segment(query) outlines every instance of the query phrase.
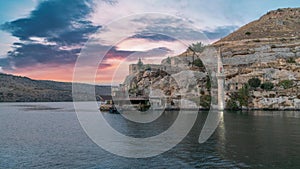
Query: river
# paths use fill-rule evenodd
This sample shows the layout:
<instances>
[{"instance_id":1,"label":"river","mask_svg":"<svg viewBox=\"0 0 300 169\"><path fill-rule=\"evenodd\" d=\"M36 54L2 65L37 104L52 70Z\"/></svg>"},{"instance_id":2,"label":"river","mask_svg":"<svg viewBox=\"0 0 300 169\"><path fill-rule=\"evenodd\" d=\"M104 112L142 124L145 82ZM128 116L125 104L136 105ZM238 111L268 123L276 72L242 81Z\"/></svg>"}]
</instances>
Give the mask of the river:
<instances>
[{"instance_id":1,"label":"river","mask_svg":"<svg viewBox=\"0 0 300 169\"><path fill-rule=\"evenodd\" d=\"M0 103L0 168L85 168L205 168L300 168L300 112L294 111L286 111L284 112L276 111L228 112L224 112L223 118L215 132L209 140L202 144L198 143L199 134L207 116L208 112L199 112L196 122L189 134L176 146L172 149L155 157L137 159L121 157L110 153L97 146L87 135L81 127L73 107L73 103L65 103ZM137 137L149 137L160 133L169 127L176 118L178 113L174 112L165 112L152 124L137 125L137 123L133 123L126 120L119 114L104 114L105 118L114 128L127 135L134 135ZM148 148L152 149L150 143Z\"/></svg>"}]
</instances>

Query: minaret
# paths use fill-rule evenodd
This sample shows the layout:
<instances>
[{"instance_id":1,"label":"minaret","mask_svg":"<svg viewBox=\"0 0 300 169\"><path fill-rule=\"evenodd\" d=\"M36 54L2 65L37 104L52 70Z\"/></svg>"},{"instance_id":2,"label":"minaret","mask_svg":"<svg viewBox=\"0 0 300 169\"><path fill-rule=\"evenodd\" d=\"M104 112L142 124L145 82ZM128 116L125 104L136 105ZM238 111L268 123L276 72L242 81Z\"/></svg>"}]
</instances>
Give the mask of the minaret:
<instances>
[{"instance_id":1,"label":"minaret","mask_svg":"<svg viewBox=\"0 0 300 169\"><path fill-rule=\"evenodd\" d=\"M224 74L222 61L221 56L221 48L219 48L218 57L217 55L218 59L217 65L218 67L217 74L216 74L218 86L218 110L224 110L224 104L225 106L224 100L225 96L224 95L224 86L225 76Z\"/></svg>"}]
</instances>

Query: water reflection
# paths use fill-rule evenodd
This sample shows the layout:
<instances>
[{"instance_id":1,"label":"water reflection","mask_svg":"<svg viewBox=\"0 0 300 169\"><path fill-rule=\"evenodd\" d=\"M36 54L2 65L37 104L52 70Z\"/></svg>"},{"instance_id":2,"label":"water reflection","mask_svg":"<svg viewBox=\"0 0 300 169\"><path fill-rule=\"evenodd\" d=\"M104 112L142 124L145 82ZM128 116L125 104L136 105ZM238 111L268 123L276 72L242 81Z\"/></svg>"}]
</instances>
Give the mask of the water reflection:
<instances>
[{"instance_id":1,"label":"water reflection","mask_svg":"<svg viewBox=\"0 0 300 169\"><path fill-rule=\"evenodd\" d=\"M248 164L255 168L262 166L272 168L276 166L280 168L290 168L287 166L294 166L296 162L299 167L300 156L299 158L300 146L300 131L299 124L300 126L299 116L300 112L292 111L271 112L267 111L254 111L240 114L232 113L225 113L224 120L220 125L216 133L218 140L219 147L217 151L225 157L223 158L233 159L237 161L242 161Z\"/></svg>"},{"instance_id":2,"label":"water reflection","mask_svg":"<svg viewBox=\"0 0 300 169\"><path fill-rule=\"evenodd\" d=\"M82 127L88 136L99 146L109 152L123 157L138 158L143 158L155 156L165 152L169 150L181 142L186 136L189 132L193 126L197 118L198 113L196 112L189 113L182 110L179 110L178 116L169 128L161 133L150 137L136 138L138 137L132 137L119 132L113 128L111 126L106 120L102 113L96 110L90 109L96 105L92 102L74 102L76 109L77 117Z\"/></svg>"},{"instance_id":3,"label":"water reflection","mask_svg":"<svg viewBox=\"0 0 300 169\"><path fill-rule=\"evenodd\" d=\"M249 113L250 115L259 116L276 116L285 117L296 118L300 118L300 115L299 111L250 111Z\"/></svg>"},{"instance_id":4,"label":"water reflection","mask_svg":"<svg viewBox=\"0 0 300 169\"><path fill-rule=\"evenodd\" d=\"M49 107L49 111L36 109L23 111L24 106L16 106L24 103L13 104L3 103L0 106L0 168L105 168L242 168L246 167L251 168L299 168L300 164L300 120L297 111L273 112L256 111L248 112L223 112L221 120L216 130L210 138L204 144L199 144L198 139L201 131L209 114L208 112L202 112L198 113L196 121L193 127L189 133L180 143L170 150L155 157L142 159L132 159L117 156L108 152L94 144L86 135L79 124L74 111L71 111L72 103L31 103L27 105L40 105L43 107ZM144 124L140 125L129 122L120 115L112 114L103 114L108 122L118 131L129 136L139 138L148 137L159 134L172 125L177 117L179 112L164 112L161 117L152 124ZM132 142L119 140L119 144L130 153L135 153L138 149L126 149L127 144L133 144ZM150 144L142 144L149 149L157 150ZM162 141L168 143L175 135L171 136ZM58 110L54 110L51 108L62 108Z\"/></svg>"},{"instance_id":5,"label":"water reflection","mask_svg":"<svg viewBox=\"0 0 300 169\"><path fill-rule=\"evenodd\" d=\"M201 131L198 142L201 144L207 141L215 131L219 124L219 122L223 120L223 111L214 110L210 110L204 125L202 130Z\"/></svg>"}]
</instances>

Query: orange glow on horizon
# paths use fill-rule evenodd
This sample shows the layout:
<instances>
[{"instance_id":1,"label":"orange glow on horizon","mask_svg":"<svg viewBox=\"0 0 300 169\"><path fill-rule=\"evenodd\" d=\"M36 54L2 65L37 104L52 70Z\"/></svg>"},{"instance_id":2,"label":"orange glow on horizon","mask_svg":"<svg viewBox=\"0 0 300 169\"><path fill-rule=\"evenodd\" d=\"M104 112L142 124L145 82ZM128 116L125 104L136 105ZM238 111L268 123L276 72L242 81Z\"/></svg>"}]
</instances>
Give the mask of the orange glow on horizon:
<instances>
[{"instance_id":1,"label":"orange glow on horizon","mask_svg":"<svg viewBox=\"0 0 300 169\"><path fill-rule=\"evenodd\" d=\"M99 66L97 72L96 77L94 78L84 74L85 71L93 69L91 67L81 68L83 73L79 76L83 77L76 81L82 83L99 84L103 84L107 85L110 84L114 85L118 84L123 83L126 77L129 73L129 65L137 62L137 60L133 60L133 56L129 56L126 58L119 56L110 56L103 61ZM73 82L74 64L66 64L62 65L56 64L36 64L36 65L29 67L22 68L18 68L14 70L3 72L6 73L11 74L19 76L24 76L32 79L39 80L48 80L64 82ZM143 59L144 64L151 63L160 63L162 58L156 57L151 58L147 58Z\"/></svg>"},{"instance_id":2,"label":"orange glow on horizon","mask_svg":"<svg viewBox=\"0 0 300 169\"><path fill-rule=\"evenodd\" d=\"M12 74L18 76L23 76L36 80L50 80L64 82L73 82L74 64L62 65L50 65L38 64L32 67L20 68L10 71L6 71L3 73ZM113 59L108 59L104 62L104 66L99 65L97 72L97 74L95 78L95 82L97 84L117 84L122 83L126 75L128 75L128 66L124 69L119 67L120 63L121 63L125 60L124 59L118 58L111 58ZM123 72L121 76L120 75L114 76L114 74L117 69L123 69L122 72ZM80 82L85 83L94 83L94 82L88 81L83 77ZM109 64L109 66L105 66L105 64Z\"/></svg>"}]
</instances>

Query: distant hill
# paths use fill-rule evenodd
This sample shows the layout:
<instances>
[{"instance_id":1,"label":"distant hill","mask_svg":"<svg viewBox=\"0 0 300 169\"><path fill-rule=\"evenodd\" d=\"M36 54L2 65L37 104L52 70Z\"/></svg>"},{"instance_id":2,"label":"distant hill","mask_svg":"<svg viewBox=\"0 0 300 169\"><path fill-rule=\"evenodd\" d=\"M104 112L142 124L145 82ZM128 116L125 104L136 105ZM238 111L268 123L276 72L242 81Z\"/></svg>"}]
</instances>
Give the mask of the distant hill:
<instances>
[{"instance_id":1,"label":"distant hill","mask_svg":"<svg viewBox=\"0 0 300 169\"><path fill-rule=\"evenodd\" d=\"M51 102L68 101L72 101L72 83L68 82L61 82L42 80L35 80L25 77L11 75L5 74L0 73L0 102ZM96 95L111 95L111 86L95 86ZM92 85L86 84L81 84L84 86L90 86Z\"/></svg>"}]
</instances>

